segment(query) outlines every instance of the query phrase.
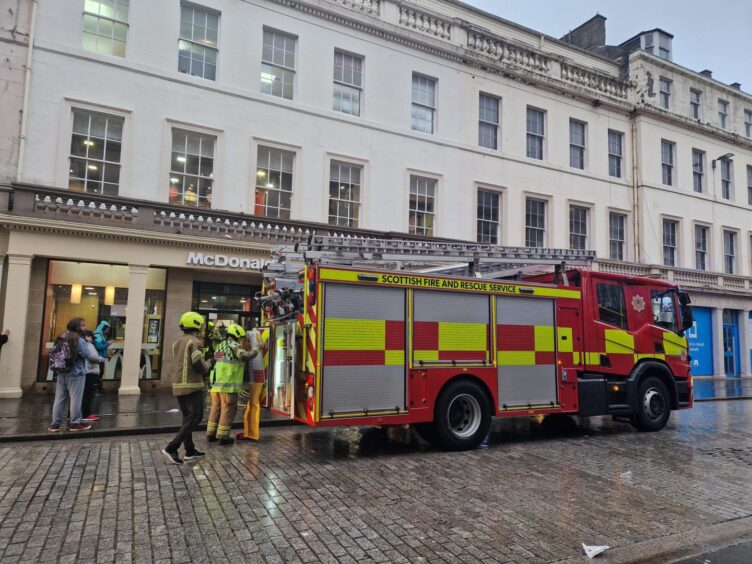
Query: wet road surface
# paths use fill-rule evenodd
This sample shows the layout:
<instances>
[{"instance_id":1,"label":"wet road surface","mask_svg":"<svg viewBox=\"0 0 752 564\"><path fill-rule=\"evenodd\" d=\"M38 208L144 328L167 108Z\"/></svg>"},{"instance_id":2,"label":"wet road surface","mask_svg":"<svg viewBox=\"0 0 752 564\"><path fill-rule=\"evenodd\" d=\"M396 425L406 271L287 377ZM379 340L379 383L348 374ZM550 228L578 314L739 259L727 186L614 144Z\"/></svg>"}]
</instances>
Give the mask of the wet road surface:
<instances>
[{"instance_id":1,"label":"wet road surface","mask_svg":"<svg viewBox=\"0 0 752 564\"><path fill-rule=\"evenodd\" d=\"M0 558L4 562L36 560L90 562L132 561L377 562L547 562L582 557L581 543L616 547L610 554L628 554L630 548L651 539L659 544L673 534L731 524L752 515L752 400L701 403L692 410L673 414L668 427L660 433L636 433L629 425L598 417L578 424L566 417L541 423L527 419L496 421L488 449L462 453L442 453L399 431L388 433L370 428L326 430L295 427L265 430L262 443L220 447L196 441L208 454L203 461L182 467L166 465L159 451L169 438L163 435L7 444L0 447ZM599 560L612 561L608 550Z\"/></svg>"}]
</instances>

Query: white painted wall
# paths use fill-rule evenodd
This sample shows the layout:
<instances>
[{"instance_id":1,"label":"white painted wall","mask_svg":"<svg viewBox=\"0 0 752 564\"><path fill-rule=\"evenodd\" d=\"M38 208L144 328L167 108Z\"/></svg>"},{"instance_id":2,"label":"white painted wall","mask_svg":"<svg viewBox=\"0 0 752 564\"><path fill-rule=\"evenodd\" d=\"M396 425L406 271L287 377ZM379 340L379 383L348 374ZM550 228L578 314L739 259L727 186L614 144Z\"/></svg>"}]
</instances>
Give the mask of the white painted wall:
<instances>
[{"instance_id":1,"label":"white painted wall","mask_svg":"<svg viewBox=\"0 0 752 564\"><path fill-rule=\"evenodd\" d=\"M65 10L52 0L41 0L30 105L27 157L21 180L66 187L72 107L92 107L126 117L120 195L167 202L171 126L194 128L217 136L213 207L246 213L252 209L257 145L271 143L296 151L292 219L327 222L329 159L351 159L366 165L360 226L379 230L408 231L409 174L425 173L439 180L435 235L473 240L476 235L476 187L497 188L502 194L502 244L524 245L524 200L529 194L549 200L547 244L559 248L569 246L568 206L573 203L590 207L589 244L602 257L608 257L608 214L612 209L632 213L632 127L626 111L616 111L464 65L263 0L248 1L207 0L201 4L221 12L217 82L177 73L179 3L131 1L126 59L94 55L80 49L83 2L70 3ZM694 267L693 222L704 221L713 226L711 268L722 269L721 232L723 226L739 230L741 273L751 274L749 255L750 208L747 203L746 164L752 164L750 149L732 145L678 120L639 117L638 122L641 257L628 246L627 259L662 263L661 218L666 214L681 218L680 266ZM292 102L260 94L259 79L263 25L281 30L299 37L295 98ZM614 76L619 72L615 64L542 37L534 32L481 16L451 3L434 0L423 6L446 16L470 19L512 39ZM730 90L649 55L632 54L637 88L630 94L636 104L648 70L653 74L657 95L659 74L674 79L673 107L679 113L689 114L688 93L692 79L707 90L705 113L715 112L716 91ZM362 117L350 117L331 110L334 48L354 52L366 58ZM415 71L438 79L438 116L435 136L410 131L411 75ZM477 147L478 92L493 94L502 98L501 147L498 152ZM525 115L528 104L546 110L545 160L535 161L525 157ZM728 152L734 152L735 201L723 202L713 195L711 159ZM569 168L569 118L587 122L586 171ZM608 177L607 129L624 132L623 178ZM677 143L676 186L664 187L661 182L660 140L664 137ZM707 151L706 174L710 193L697 196L692 191L691 148ZM733 131L739 131L746 95L740 93L731 101ZM461 44L461 33L454 31L451 43ZM630 242L636 237L630 220L627 237ZM716 169L715 189L720 192L720 169ZM397 10L390 2L382 2L382 10Z\"/></svg>"}]
</instances>

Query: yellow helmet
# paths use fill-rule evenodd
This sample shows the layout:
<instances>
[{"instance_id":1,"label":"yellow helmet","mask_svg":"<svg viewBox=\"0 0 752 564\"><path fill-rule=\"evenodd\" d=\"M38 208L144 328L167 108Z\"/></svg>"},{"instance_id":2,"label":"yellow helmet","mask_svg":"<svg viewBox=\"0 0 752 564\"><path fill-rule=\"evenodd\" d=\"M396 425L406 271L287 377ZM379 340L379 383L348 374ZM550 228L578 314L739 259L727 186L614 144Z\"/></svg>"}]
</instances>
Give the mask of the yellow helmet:
<instances>
[{"instance_id":1,"label":"yellow helmet","mask_svg":"<svg viewBox=\"0 0 752 564\"><path fill-rule=\"evenodd\" d=\"M214 328L215 327L215 323L210 321L208 324L208 327L210 330Z\"/></svg>"},{"instance_id":2,"label":"yellow helmet","mask_svg":"<svg viewBox=\"0 0 752 564\"><path fill-rule=\"evenodd\" d=\"M246 333L244 328L237 324L231 324L227 329L227 334L232 336L239 340L245 337Z\"/></svg>"},{"instance_id":3,"label":"yellow helmet","mask_svg":"<svg viewBox=\"0 0 752 564\"><path fill-rule=\"evenodd\" d=\"M180 326L182 329L193 330L199 330L204 323L204 317L196 312L191 311L185 313L181 315L180 320Z\"/></svg>"}]
</instances>

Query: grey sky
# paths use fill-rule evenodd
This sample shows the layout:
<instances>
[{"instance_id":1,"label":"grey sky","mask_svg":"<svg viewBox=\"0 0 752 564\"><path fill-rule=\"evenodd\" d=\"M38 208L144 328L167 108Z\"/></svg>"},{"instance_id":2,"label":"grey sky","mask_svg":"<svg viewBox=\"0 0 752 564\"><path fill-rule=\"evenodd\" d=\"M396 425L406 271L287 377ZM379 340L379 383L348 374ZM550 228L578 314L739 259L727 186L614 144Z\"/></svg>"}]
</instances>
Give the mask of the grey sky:
<instances>
[{"instance_id":1,"label":"grey sky","mask_svg":"<svg viewBox=\"0 0 752 564\"><path fill-rule=\"evenodd\" d=\"M752 94L752 2L747 0L629 0L463 0L467 3L522 25L558 38L593 16L597 12L606 17L607 43L617 45L643 30L661 28L673 34L673 62L696 71L711 69L714 78L725 83L740 82L744 91Z\"/></svg>"}]
</instances>

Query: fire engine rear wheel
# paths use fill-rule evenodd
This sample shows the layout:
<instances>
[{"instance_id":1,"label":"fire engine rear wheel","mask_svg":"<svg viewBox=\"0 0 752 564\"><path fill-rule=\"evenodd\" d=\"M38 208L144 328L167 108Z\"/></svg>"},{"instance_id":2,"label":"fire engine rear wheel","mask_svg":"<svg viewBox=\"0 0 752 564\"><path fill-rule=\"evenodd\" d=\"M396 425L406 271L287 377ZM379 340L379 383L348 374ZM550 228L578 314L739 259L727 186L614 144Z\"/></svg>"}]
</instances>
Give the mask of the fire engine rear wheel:
<instances>
[{"instance_id":1,"label":"fire engine rear wheel","mask_svg":"<svg viewBox=\"0 0 752 564\"><path fill-rule=\"evenodd\" d=\"M435 421L436 431L440 444L448 450L468 450L477 447L489 432L491 421L491 410L486 396L482 390L477 384L467 381L457 381L449 384L440 395L436 406Z\"/></svg>"},{"instance_id":2,"label":"fire engine rear wheel","mask_svg":"<svg viewBox=\"0 0 752 564\"><path fill-rule=\"evenodd\" d=\"M656 377L651 376L642 381L639 387L635 405L636 411L632 418L632 423L639 431L657 431L664 428L670 416L670 397L667 389L663 381Z\"/></svg>"}]
</instances>

